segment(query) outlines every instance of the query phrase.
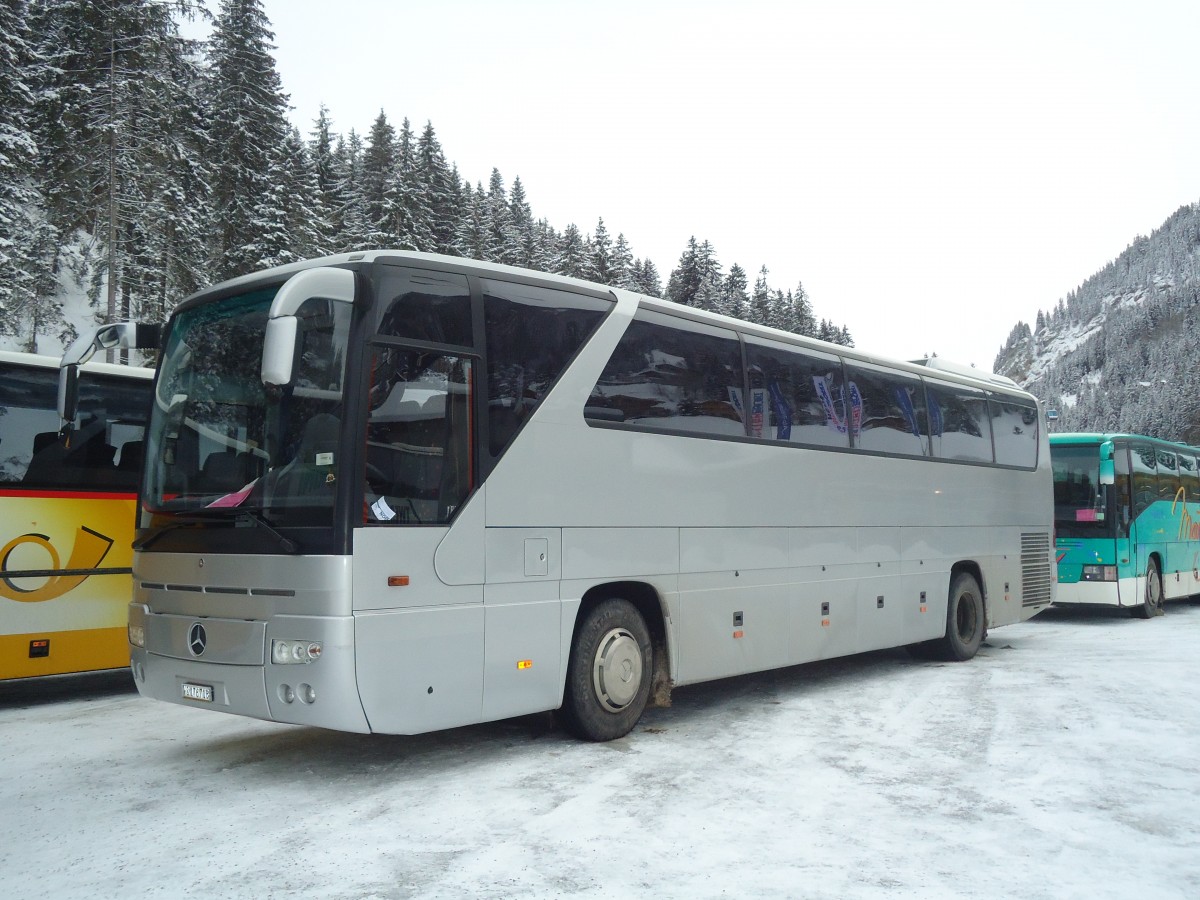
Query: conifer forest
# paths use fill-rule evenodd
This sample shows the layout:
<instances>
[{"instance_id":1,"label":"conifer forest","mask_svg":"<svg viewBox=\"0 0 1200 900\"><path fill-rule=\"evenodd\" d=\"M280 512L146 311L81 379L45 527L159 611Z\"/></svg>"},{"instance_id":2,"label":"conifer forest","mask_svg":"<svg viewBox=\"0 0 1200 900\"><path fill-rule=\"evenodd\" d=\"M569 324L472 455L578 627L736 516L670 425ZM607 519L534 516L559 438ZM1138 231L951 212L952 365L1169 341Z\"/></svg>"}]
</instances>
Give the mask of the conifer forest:
<instances>
[{"instance_id":1,"label":"conifer forest","mask_svg":"<svg viewBox=\"0 0 1200 900\"><path fill-rule=\"evenodd\" d=\"M430 121L419 127L381 111L366 134L336 132L333 111L324 108L304 133L288 122L288 97L275 65L272 28L258 0L0 0L0 240L0 343L10 348L54 353L84 326L122 320L163 321L179 301L205 286L262 268L335 253L374 248L410 249L505 263L612 285L851 346L848 327L817 318L804 286L774 287L765 264L753 275L735 262L726 270L710 242L689 236L667 278L600 217L589 228L570 223L560 228L537 215L518 175L509 181L495 168L485 182L457 169ZM89 322L78 321L64 303L64 297L86 294ZM208 40L185 38L181 22L210 23Z\"/></svg>"},{"instance_id":2,"label":"conifer forest","mask_svg":"<svg viewBox=\"0 0 1200 900\"><path fill-rule=\"evenodd\" d=\"M0 347L56 353L83 327L119 320L163 321L181 299L204 287L255 270L324 255L373 248L411 249L504 263L616 286L851 346L849 328L818 316L803 285L772 286L768 266L723 265L716 247L702 237L680 235L681 254L668 271L637 251L614 224L620 209L587 225L553 223L539 216L518 175L461 173L429 120L420 126L381 110L365 134L335 130L336 111L323 108L303 132L288 121L289 99L275 64L272 26L258 0L0 0L0 241ZM1189 201L1148 237L1138 236L1117 258L1028 323L1018 321L1001 347L993 368L1035 393L1060 414L1053 430L1124 431L1200 443L1200 204ZM196 23L205 25L206 40L187 37Z\"/></svg>"}]
</instances>

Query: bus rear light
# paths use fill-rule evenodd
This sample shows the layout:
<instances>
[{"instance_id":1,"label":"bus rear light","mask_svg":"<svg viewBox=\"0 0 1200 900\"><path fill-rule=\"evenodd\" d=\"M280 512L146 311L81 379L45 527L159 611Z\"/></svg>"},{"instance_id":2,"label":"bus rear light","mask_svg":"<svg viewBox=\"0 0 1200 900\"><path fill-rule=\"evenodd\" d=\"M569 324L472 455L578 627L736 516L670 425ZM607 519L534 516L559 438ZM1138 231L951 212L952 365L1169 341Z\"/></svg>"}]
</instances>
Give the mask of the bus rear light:
<instances>
[{"instance_id":1,"label":"bus rear light","mask_svg":"<svg viewBox=\"0 0 1200 900\"><path fill-rule=\"evenodd\" d=\"M1082 567L1081 580L1095 582L1113 582L1117 581L1117 566L1112 566L1086 565Z\"/></svg>"},{"instance_id":2,"label":"bus rear light","mask_svg":"<svg viewBox=\"0 0 1200 900\"><path fill-rule=\"evenodd\" d=\"M322 644L317 642L290 640L273 640L271 657L273 663L282 665L297 664L306 664L315 661L320 658L322 651Z\"/></svg>"},{"instance_id":3,"label":"bus rear light","mask_svg":"<svg viewBox=\"0 0 1200 900\"><path fill-rule=\"evenodd\" d=\"M131 645L138 648L145 648L145 631L143 625L128 624L128 640Z\"/></svg>"}]
</instances>

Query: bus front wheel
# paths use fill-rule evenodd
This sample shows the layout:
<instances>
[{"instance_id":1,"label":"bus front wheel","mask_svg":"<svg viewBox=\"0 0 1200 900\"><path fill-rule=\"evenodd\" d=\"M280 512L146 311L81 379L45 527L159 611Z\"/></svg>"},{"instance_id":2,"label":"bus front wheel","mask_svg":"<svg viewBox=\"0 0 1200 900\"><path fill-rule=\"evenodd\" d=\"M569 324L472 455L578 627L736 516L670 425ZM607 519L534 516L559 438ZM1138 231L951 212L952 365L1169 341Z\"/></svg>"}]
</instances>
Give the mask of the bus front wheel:
<instances>
[{"instance_id":1,"label":"bus front wheel","mask_svg":"<svg viewBox=\"0 0 1200 900\"><path fill-rule=\"evenodd\" d=\"M623 599L613 598L601 602L587 612L577 631L571 651L562 706L558 711L558 717L564 728L576 737L593 741L608 741L624 736L636 725L647 703L653 668L652 646L648 629L642 616L633 604Z\"/></svg>"},{"instance_id":2,"label":"bus front wheel","mask_svg":"<svg viewBox=\"0 0 1200 900\"><path fill-rule=\"evenodd\" d=\"M1164 613L1163 600L1163 590L1161 577L1156 559L1151 558L1148 563L1146 574L1146 582L1143 601L1140 605L1133 607L1131 611L1132 615L1138 618L1147 619Z\"/></svg>"}]
</instances>

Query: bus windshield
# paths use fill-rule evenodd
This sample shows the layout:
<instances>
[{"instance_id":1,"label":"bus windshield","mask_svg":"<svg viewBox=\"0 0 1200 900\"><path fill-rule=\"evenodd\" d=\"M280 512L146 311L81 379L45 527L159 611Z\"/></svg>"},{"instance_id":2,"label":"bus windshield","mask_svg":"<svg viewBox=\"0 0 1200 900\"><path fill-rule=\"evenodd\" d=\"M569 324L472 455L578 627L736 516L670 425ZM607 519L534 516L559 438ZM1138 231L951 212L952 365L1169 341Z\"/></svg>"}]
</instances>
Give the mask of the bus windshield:
<instances>
[{"instance_id":1,"label":"bus windshield","mask_svg":"<svg viewBox=\"0 0 1200 900\"><path fill-rule=\"evenodd\" d=\"M148 455L142 506L151 513L224 517L251 511L284 525L330 525L332 520L339 459L346 344L352 310L347 304L310 298L300 308L295 378L283 388L264 385L260 377L263 340L270 304L278 288L272 287L201 305L178 314L163 351L147 440Z\"/></svg>"},{"instance_id":2,"label":"bus windshield","mask_svg":"<svg viewBox=\"0 0 1200 900\"><path fill-rule=\"evenodd\" d=\"M1064 537L1099 537L1113 532L1113 520L1108 514L1108 489L1099 483L1099 445L1061 446L1053 447L1052 456L1055 509L1055 523L1058 535Z\"/></svg>"}]
</instances>

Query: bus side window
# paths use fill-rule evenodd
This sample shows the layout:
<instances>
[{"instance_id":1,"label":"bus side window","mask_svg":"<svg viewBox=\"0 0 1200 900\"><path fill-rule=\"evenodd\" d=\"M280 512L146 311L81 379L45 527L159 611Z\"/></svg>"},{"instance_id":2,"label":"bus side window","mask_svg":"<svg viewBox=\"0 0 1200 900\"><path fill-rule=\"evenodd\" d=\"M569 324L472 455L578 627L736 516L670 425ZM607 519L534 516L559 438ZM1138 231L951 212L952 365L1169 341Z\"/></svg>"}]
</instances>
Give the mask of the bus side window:
<instances>
[{"instance_id":1,"label":"bus side window","mask_svg":"<svg viewBox=\"0 0 1200 900\"><path fill-rule=\"evenodd\" d=\"M1197 465L1196 457L1181 454L1179 458L1181 470L1181 482L1186 489L1188 502L1200 502L1200 469Z\"/></svg>"},{"instance_id":2,"label":"bus side window","mask_svg":"<svg viewBox=\"0 0 1200 900\"><path fill-rule=\"evenodd\" d=\"M996 463L1000 465L1019 466L1025 468L1035 468L1037 463L1039 432L1039 418L1036 406L1030 406L1013 398L993 393L989 395Z\"/></svg>"},{"instance_id":3,"label":"bus side window","mask_svg":"<svg viewBox=\"0 0 1200 900\"><path fill-rule=\"evenodd\" d=\"M847 365L854 449L910 456L925 456L929 455L928 418L924 389L921 381L895 373Z\"/></svg>"},{"instance_id":4,"label":"bus side window","mask_svg":"<svg viewBox=\"0 0 1200 900\"><path fill-rule=\"evenodd\" d=\"M1157 450L1158 492L1159 499L1174 501L1180 486L1176 456L1172 451Z\"/></svg>"},{"instance_id":5,"label":"bus side window","mask_svg":"<svg viewBox=\"0 0 1200 900\"><path fill-rule=\"evenodd\" d=\"M746 338L747 361L751 374L751 408L763 407L764 423L760 437L784 442L849 449L849 431L846 419L845 388L841 360L837 357L802 351L796 348L765 344L756 339ZM765 397L758 398L753 395L758 390L765 391Z\"/></svg>"},{"instance_id":6,"label":"bus side window","mask_svg":"<svg viewBox=\"0 0 1200 900\"><path fill-rule=\"evenodd\" d=\"M543 287L482 279L488 364L487 378L488 448L493 457L498 457L534 409L548 393L575 354L613 305L610 300Z\"/></svg>"},{"instance_id":7,"label":"bus side window","mask_svg":"<svg viewBox=\"0 0 1200 900\"><path fill-rule=\"evenodd\" d=\"M473 379L471 358L398 347L375 347L366 436L366 466L365 521L371 524L441 524L449 521L475 485L472 449L470 445Z\"/></svg>"},{"instance_id":8,"label":"bus side window","mask_svg":"<svg viewBox=\"0 0 1200 900\"><path fill-rule=\"evenodd\" d=\"M1153 504L1158 497L1158 483L1154 448L1144 445L1132 445L1130 449L1132 500L1132 518L1135 519Z\"/></svg>"},{"instance_id":9,"label":"bus side window","mask_svg":"<svg viewBox=\"0 0 1200 900\"><path fill-rule=\"evenodd\" d=\"M982 392L952 385L938 384L926 382L935 455L940 458L992 463L993 459L993 442L986 398Z\"/></svg>"},{"instance_id":10,"label":"bus side window","mask_svg":"<svg viewBox=\"0 0 1200 900\"><path fill-rule=\"evenodd\" d=\"M584 415L597 421L612 421L699 436L759 436L754 429L761 426L763 410L751 410L742 397L743 377L740 345L735 332L642 309L628 327L593 388Z\"/></svg>"}]
</instances>

